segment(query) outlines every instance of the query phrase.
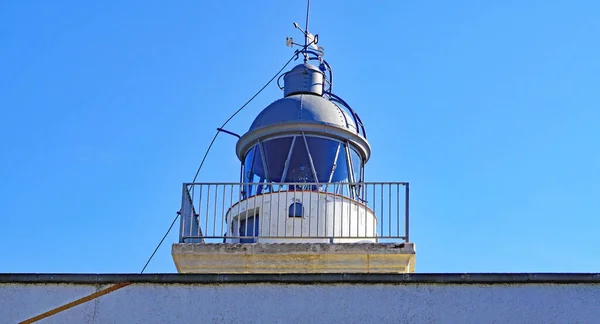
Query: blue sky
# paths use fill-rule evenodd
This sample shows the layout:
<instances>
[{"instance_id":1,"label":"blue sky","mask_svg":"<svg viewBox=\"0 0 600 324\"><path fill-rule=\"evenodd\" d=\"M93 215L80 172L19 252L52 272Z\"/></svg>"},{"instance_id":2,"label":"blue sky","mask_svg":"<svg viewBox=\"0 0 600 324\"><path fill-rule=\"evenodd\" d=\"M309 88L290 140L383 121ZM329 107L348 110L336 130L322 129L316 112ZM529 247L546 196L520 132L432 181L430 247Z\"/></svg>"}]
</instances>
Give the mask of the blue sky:
<instances>
[{"instance_id":1,"label":"blue sky","mask_svg":"<svg viewBox=\"0 0 600 324\"><path fill-rule=\"evenodd\" d=\"M319 34L326 58L335 71L335 92L352 105L365 123L374 154L366 167L367 181L411 181L411 236L417 247L417 272L599 272L600 220L600 128L600 42L599 1L391 1L312 1L311 32ZM182 182L190 181L217 127L268 80L292 54L285 44L285 36L298 36L291 23L304 21L305 1L104 1L95 3L76 1L0 1L0 139L0 257L0 272L139 272L179 209ZM235 137L220 136L200 175L198 181L237 181L239 164L234 152ZM230 130L243 133L260 110L283 95L274 83L228 125ZM169 249L179 234L173 230L145 272L175 272Z\"/></svg>"}]
</instances>

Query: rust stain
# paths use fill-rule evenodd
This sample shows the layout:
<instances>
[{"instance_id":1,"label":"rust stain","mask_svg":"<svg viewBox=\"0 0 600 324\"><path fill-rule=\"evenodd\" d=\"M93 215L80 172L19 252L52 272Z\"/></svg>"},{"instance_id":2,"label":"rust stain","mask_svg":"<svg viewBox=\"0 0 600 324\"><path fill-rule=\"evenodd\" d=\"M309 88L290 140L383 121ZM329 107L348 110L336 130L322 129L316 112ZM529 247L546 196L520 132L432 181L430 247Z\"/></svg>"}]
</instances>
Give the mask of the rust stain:
<instances>
[{"instance_id":1,"label":"rust stain","mask_svg":"<svg viewBox=\"0 0 600 324\"><path fill-rule=\"evenodd\" d=\"M18 324L26 324L33 323L51 316L84 303L95 299L124 287L130 285L130 283L118 283L120 284L115 284L104 289L96 292L87 296L81 298L69 303L53 309L33 317L25 320Z\"/></svg>"}]
</instances>

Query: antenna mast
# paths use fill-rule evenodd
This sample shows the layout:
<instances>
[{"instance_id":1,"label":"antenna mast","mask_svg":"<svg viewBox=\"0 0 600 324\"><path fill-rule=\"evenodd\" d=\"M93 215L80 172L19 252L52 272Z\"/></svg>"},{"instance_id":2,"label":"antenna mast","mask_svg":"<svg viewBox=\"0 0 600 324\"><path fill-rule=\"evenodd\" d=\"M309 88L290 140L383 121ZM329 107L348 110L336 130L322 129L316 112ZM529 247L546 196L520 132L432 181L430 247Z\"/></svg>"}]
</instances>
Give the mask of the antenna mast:
<instances>
[{"instance_id":1,"label":"antenna mast","mask_svg":"<svg viewBox=\"0 0 600 324\"><path fill-rule=\"evenodd\" d=\"M307 0L307 11L306 15L305 34L305 44L304 48L307 48L308 44L308 38L309 28L308 30L309 22L310 3L310 0ZM307 58L305 55L305 63L307 62Z\"/></svg>"}]
</instances>

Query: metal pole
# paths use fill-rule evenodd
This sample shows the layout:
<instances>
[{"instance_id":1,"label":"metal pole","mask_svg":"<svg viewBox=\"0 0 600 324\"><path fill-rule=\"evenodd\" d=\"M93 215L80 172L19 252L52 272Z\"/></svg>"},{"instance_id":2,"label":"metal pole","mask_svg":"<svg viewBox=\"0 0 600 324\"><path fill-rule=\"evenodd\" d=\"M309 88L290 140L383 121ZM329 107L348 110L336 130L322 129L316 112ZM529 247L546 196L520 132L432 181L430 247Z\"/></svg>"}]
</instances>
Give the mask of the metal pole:
<instances>
[{"instance_id":1,"label":"metal pole","mask_svg":"<svg viewBox=\"0 0 600 324\"><path fill-rule=\"evenodd\" d=\"M388 218L389 222L388 227L388 236L391 237L392 237L392 185L390 182L388 185ZM398 219L397 217L396 220Z\"/></svg>"},{"instance_id":2,"label":"metal pole","mask_svg":"<svg viewBox=\"0 0 600 324\"><path fill-rule=\"evenodd\" d=\"M182 187L182 199L180 211L180 226L179 243L184 243L183 240L184 233L185 229L185 215L183 215L184 211L184 206L186 202L185 200L187 197L186 192L187 194L187 186L185 183ZM193 202L192 205L193 207Z\"/></svg>"},{"instance_id":3,"label":"metal pole","mask_svg":"<svg viewBox=\"0 0 600 324\"><path fill-rule=\"evenodd\" d=\"M309 28L308 30L309 22L309 18L310 4L310 0L308 0L307 3L306 23L305 28L305 49L307 48L308 44L308 38ZM305 57L305 63L306 61L306 55Z\"/></svg>"},{"instance_id":4,"label":"metal pole","mask_svg":"<svg viewBox=\"0 0 600 324\"><path fill-rule=\"evenodd\" d=\"M219 197L218 196L218 186L220 185L215 185L215 197L214 206L213 225L213 231L211 235L216 236L214 235L218 235L216 231L216 220L218 201ZM206 231L209 232L209 230L207 227Z\"/></svg>"},{"instance_id":5,"label":"metal pole","mask_svg":"<svg viewBox=\"0 0 600 324\"><path fill-rule=\"evenodd\" d=\"M409 238L409 184L408 181L405 185L405 241L410 243Z\"/></svg>"}]
</instances>

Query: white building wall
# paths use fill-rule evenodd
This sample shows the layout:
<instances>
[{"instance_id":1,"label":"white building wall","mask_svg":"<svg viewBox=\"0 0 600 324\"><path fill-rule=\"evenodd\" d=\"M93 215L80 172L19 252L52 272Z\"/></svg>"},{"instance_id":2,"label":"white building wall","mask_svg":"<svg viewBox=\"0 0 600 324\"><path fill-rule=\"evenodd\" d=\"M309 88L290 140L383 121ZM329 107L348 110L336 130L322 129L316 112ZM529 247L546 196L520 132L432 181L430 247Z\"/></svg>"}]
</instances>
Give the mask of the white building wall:
<instances>
[{"instance_id":1,"label":"white building wall","mask_svg":"<svg viewBox=\"0 0 600 324\"><path fill-rule=\"evenodd\" d=\"M600 319L600 285L596 283L576 284L431 284L423 283L393 284L271 284L267 283L245 284L180 284L138 283L122 288L107 295L52 316L40 323L301 323L559 323L598 323ZM0 323L16 323L92 293L109 285L29 284L5 284L0 284Z\"/></svg>"},{"instance_id":2,"label":"white building wall","mask_svg":"<svg viewBox=\"0 0 600 324\"><path fill-rule=\"evenodd\" d=\"M308 192L289 192L269 193L249 198L234 205L227 214L226 218L229 224L228 228L234 228L233 236L239 236L238 229L238 220L258 214L260 219L259 228L260 236L285 237L283 238L261 238L256 242L265 243L301 243L305 242L328 243L331 239L308 239L312 237L339 237L333 240L334 243L376 242L378 220L370 208L352 199L330 193ZM303 217L288 217L289 206L296 202L301 203L304 209ZM236 242L236 239L229 239L228 242ZM233 225L229 222L233 220Z\"/></svg>"}]
</instances>

